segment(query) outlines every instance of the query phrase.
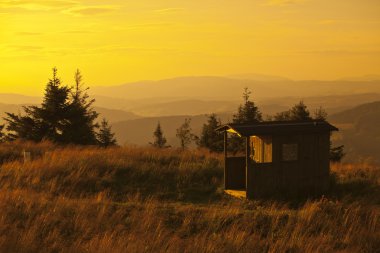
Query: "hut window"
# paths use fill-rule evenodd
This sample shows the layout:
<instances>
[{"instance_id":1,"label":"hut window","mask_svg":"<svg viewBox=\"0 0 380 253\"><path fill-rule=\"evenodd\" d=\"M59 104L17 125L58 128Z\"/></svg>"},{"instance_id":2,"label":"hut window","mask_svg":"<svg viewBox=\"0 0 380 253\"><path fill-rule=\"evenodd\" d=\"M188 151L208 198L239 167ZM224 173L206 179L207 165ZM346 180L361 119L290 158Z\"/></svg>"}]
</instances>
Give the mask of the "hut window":
<instances>
[{"instance_id":1,"label":"hut window","mask_svg":"<svg viewBox=\"0 0 380 253\"><path fill-rule=\"evenodd\" d=\"M259 136L261 137L256 136L252 136L251 139L251 159L258 163L271 163L272 161L272 136Z\"/></svg>"},{"instance_id":2,"label":"hut window","mask_svg":"<svg viewBox=\"0 0 380 253\"><path fill-rule=\"evenodd\" d=\"M282 160L285 161L294 161L298 160L298 144L283 144L282 147Z\"/></svg>"}]
</instances>

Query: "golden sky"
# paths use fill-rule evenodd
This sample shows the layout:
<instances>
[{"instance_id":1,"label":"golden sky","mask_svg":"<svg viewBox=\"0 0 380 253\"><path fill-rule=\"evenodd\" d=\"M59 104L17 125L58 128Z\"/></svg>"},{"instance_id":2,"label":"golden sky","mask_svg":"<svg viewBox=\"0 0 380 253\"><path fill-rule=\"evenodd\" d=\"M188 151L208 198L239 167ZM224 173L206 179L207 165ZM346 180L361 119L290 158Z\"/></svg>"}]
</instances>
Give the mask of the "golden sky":
<instances>
[{"instance_id":1,"label":"golden sky","mask_svg":"<svg viewBox=\"0 0 380 253\"><path fill-rule=\"evenodd\" d=\"M224 75L240 73L258 73L282 76L295 79L330 79L371 74L380 74L380 0L374 0L162 0L0 0L0 91L40 95L50 75L52 66L56 66L64 82L71 83L75 68L81 69L87 85L114 85L137 80L158 79L187 75Z\"/></svg>"}]
</instances>

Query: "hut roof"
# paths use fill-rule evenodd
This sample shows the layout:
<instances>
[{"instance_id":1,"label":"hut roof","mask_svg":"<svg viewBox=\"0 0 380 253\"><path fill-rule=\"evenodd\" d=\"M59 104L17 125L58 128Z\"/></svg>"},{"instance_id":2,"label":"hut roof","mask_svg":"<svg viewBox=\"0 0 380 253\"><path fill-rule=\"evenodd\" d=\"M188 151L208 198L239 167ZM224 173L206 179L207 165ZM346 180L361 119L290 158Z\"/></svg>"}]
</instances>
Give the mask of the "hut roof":
<instances>
[{"instance_id":1,"label":"hut roof","mask_svg":"<svg viewBox=\"0 0 380 253\"><path fill-rule=\"evenodd\" d=\"M309 121L275 121L261 122L250 124L227 124L219 127L215 130L221 132L226 131L235 132L241 136L247 136L269 134L294 133L307 133L324 132L337 131L339 129L325 121L319 120L311 120Z\"/></svg>"}]
</instances>

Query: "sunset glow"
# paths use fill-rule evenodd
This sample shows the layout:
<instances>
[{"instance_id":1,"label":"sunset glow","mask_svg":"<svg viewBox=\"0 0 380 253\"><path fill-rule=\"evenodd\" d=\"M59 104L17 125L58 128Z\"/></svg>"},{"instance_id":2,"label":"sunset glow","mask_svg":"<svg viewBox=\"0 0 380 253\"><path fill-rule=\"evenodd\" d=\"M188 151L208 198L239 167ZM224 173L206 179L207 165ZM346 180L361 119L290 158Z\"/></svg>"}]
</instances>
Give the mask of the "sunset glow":
<instances>
[{"instance_id":1,"label":"sunset glow","mask_svg":"<svg viewBox=\"0 0 380 253\"><path fill-rule=\"evenodd\" d=\"M90 85L115 85L137 80L158 79L187 75L227 75L237 73L259 73L282 76L294 79L331 79L380 73L380 0L259 0L223 1L144 0L136 1L114 0L105 1L97 0L0 0L0 92L14 92L35 95L40 95L53 66L57 67L64 82L72 83L75 68L81 69L86 83Z\"/></svg>"}]
</instances>

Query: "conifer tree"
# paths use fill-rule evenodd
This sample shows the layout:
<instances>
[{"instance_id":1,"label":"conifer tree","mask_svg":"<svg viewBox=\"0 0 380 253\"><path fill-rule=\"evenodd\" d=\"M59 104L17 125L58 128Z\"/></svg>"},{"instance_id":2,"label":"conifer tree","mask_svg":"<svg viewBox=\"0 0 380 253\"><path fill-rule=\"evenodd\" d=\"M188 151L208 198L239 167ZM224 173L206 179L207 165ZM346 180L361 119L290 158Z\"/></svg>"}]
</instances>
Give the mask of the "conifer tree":
<instances>
[{"instance_id":1,"label":"conifer tree","mask_svg":"<svg viewBox=\"0 0 380 253\"><path fill-rule=\"evenodd\" d=\"M315 110L314 113L314 119L317 120L326 120L328 115L326 111L327 110L324 110L321 106Z\"/></svg>"},{"instance_id":2,"label":"conifer tree","mask_svg":"<svg viewBox=\"0 0 380 253\"><path fill-rule=\"evenodd\" d=\"M99 131L97 134L96 133L99 146L106 148L110 146L112 146L116 145L116 140L114 137L114 133L112 133L111 128L111 127L108 122L104 117L100 125Z\"/></svg>"},{"instance_id":3,"label":"conifer tree","mask_svg":"<svg viewBox=\"0 0 380 253\"><path fill-rule=\"evenodd\" d=\"M74 90L62 84L60 79L57 75L57 69L53 67L53 76L47 83L43 100L41 106L29 106L23 107L24 111L24 115L18 115L11 113L6 113L8 117L4 118L7 123L8 139L13 140L17 139L30 140L38 142L45 139L49 140L56 143L65 144L69 143L76 144L80 144L84 145L97 143L94 129L98 126L94 122L98 115L91 107L94 100L89 100L89 96L86 92L87 89L82 89L82 77L78 69L75 75L75 79L76 85Z\"/></svg>"},{"instance_id":4,"label":"conifer tree","mask_svg":"<svg viewBox=\"0 0 380 253\"><path fill-rule=\"evenodd\" d=\"M251 92L246 86L243 93L243 99L244 103L238 107L238 112L233 115L233 123L244 124L253 124L262 121L262 115L258 108L253 101L249 100ZM234 153L243 152L245 148L245 142L244 138L242 138L236 135L232 135L230 138L228 149Z\"/></svg>"},{"instance_id":5,"label":"conifer tree","mask_svg":"<svg viewBox=\"0 0 380 253\"><path fill-rule=\"evenodd\" d=\"M44 99L41 107L34 106L30 108L30 112L32 116L37 124L37 128L42 138L40 139L47 139L51 141L60 143L64 142L63 137L63 133L65 126L67 123L67 116L69 108L68 98L69 98L70 89L66 86L62 85L60 79L57 75L57 69L53 67L53 77L49 81L46 87L45 92Z\"/></svg>"},{"instance_id":6,"label":"conifer tree","mask_svg":"<svg viewBox=\"0 0 380 253\"><path fill-rule=\"evenodd\" d=\"M221 123L219 118L218 120L216 114L211 114L208 118L208 119L207 123L203 125L201 136L199 142L199 147L203 147L208 149L213 152L223 152L224 145L223 140L224 142L224 135L220 133L215 131L215 129L219 127Z\"/></svg>"},{"instance_id":7,"label":"conifer tree","mask_svg":"<svg viewBox=\"0 0 380 253\"><path fill-rule=\"evenodd\" d=\"M163 148L170 147L166 145L167 141L163 134L163 132L161 128L160 122L158 122L156 129L153 134L154 138L154 139L153 143L149 143L154 147L159 148Z\"/></svg>"},{"instance_id":8,"label":"conifer tree","mask_svg":"<svg viewBox=\"0 0 380 253\"><path fill-rule=\"evenodd\" d=\"M301 121L310 120L314 119L310 116L310 113L303 101L298 102L300 103L294 105L290 110L278 113L274 116L274 120L283 121Z\"/></svg>"},{"instance_id":9,"label":"conifer tree","mask_svg":"<svg viewBox=\"0 0 380 253\"><path fill-rule=\"evenodd\" d=\"M293 106L290 110L290 119L295 121L300 120L300 121L305 120L312 120L312 118L310 115L310 113L303 101L300 101L299 103Z\"/></svg>"},{"instance_id":10,"label":"conifer tree","mask_svg":"<svg viewBox=\"0 0 380 253\"><path fill-rule=\"evenodd\" d=\"M238 111L237 113L233 115L233 123L254 123L262 121L262 115L258 108L253 101L250 101L249 99L251 92L247 87L244 90L243 95L244 103L238 107Z\"/></svg>"},{"instance_id":11,"label":"conifer tree","mask_svg":"<svg viewBox=\"0 0 380 253\"><path fill-rule=\"evenodd\" d=\"M341 145L333 147L332 145L332 141L330 140L329 146L330 146L329 158L331 162L340 162L343 158L345 156L344 149L344 145ZM326 111L321 107L320 107L314 111L314 119L317 120L326 120L328 115Z\"/></svg>"},{"instance_id":12,"label":"conifer tree","mask_svg":"<svg viewBox=\"0 0 380 253\"><path fill-rule=\"evenodd\" d=\"M3 131L4 129L4 125L0 125L0 143L3 143L5 141L6 137L6 136Z\"/></svg>"},{"instance_id":13,"label":"conifer tree","mask_svg":"<svg viewBox=\"0 0 380 253\"><path fill-rule=\"evenodd\" d=\"M3 118L7 123L7 124L6 128L8 132L7 137L8 140L13 141L17 139L35 141L40 141L42 136L38 136L35 134L36 130L36 124L34 120L28 115L24 116L18 115L12 113L8 113L6 112L7 117ZM25 106L23 110L26 110Z\"/></svg>"},{"instance_id":14,"label":"conifer tree","mask_svg":"<svg viewBox=\"0 0 380 253\"><path fill-rule=\"evenodd\" d=\"M27 140L38 141L45 139L55 142L60 143L64 142L63 137L64 128L67 123L67 116L69 104L68 103L68 98L70 90L67 86L63 86L57 75L57 69L53 67L53 76L46 85L44 97L41 107L33 106L23 107L25 114L23 116L10 113L6 113L7 117L4 119L8 122L7 130L11 132L9 136L12 139L18 139L18 138Z\"/></svg>"},{"instance_id":15,"label":"conifer tree","mask_svg":"<svg viewBox=\"0 0 380 253\"><path fill-rule=\"evenodd\" d=\"M98 126L95 121L98 115L92 108L92 104L96 101L93 99L89 99L89 95L87 93L88 88L83 89L82 76L79 70L77 70L74 76L75 82L75 87L71 93L70 102L68 110L68 121L65 127L64 136L65 142L79 144L83 145L94 144L97 142L96 137L95 130Z\"/></svg>"}]
</instances>

